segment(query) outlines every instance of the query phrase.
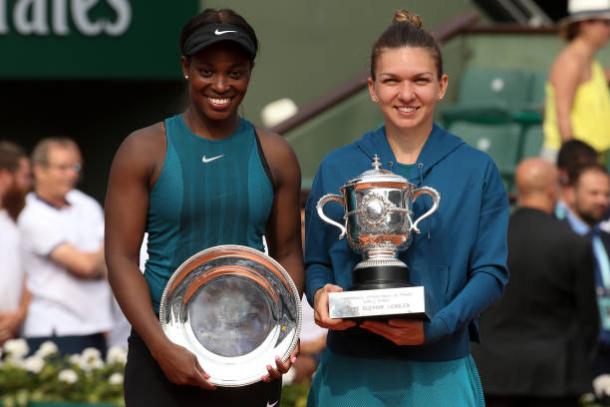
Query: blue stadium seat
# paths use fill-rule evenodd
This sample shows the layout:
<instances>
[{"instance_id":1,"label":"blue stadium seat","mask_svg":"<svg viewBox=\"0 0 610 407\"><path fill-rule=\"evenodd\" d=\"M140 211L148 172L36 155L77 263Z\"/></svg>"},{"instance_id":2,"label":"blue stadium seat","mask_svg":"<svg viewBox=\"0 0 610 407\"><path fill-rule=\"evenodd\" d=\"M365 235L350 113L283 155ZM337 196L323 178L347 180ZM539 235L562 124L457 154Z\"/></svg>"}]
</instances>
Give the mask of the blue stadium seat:
<instances>
[{"instance_id":1,"label":"blue stadium seat","mask_svg":"<svg viewBox=\"0 0 610 407\"><path fill-rule=\"evenodd\" d=\"M538 125L530 127L525 131L523 143L523 147L520 159L539 156L541 151L544 139L543 130L542 126Z\"/></svg>"},{"instance_id":2,"label":"blue stadium seat","mask_svg":"<svg viewBox=\"0 0 610 407\"><path fill-rule=\"evenodd\" d=\"M464 121L460 121L452 124L449 131L463 139L467 143L476 148L489 154L495 162L508 188L512 187L515 168L520 159L519 153L521 138L521 126L515 123L488 124L474 123Z\"/></svg>"},{"instance_id":3,"label":"blue stadium seat","mask_svg":"<svg viewBox=\"0 0 610 407\"><path fill-rule=\"evenodd\" d=\"M527 72L519 69L498 69L475 67L469 67L464 74L460 82L458 101L453 105L441 108L440 112L444 123L449 127L456 121L465 121L483 124L507 123L513 120L513 114L529 104L530 96L531 75Z\"/></svg>"}]
</instances>

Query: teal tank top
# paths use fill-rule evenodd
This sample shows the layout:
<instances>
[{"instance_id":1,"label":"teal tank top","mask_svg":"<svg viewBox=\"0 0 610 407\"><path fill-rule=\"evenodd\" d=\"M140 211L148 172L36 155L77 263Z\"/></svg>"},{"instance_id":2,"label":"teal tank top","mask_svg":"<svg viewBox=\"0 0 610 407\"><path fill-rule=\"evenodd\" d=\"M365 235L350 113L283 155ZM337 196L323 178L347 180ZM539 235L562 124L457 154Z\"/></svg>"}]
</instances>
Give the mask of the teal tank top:
<instances>
[{"instance_id":1,"label":"teal tank top","mask_svg":"<svg viewBox=\"0 0 610 407\"><path fill-rule=\"evenodd\" d=\"M191 132L180 114L165 120L166 138L166 153L162 170L150 194L146 228L148 233L148 255L144 276L149 288L155 309L158 313L161 296L168 280L181 263L203 249L224 244L236 244L248 246L263 251L262 239L273 202L273 187L268 166L261 149L259 140L252 124L241 118L236 132L222 140L205 139Z\"/></svg>"}]
</instances>

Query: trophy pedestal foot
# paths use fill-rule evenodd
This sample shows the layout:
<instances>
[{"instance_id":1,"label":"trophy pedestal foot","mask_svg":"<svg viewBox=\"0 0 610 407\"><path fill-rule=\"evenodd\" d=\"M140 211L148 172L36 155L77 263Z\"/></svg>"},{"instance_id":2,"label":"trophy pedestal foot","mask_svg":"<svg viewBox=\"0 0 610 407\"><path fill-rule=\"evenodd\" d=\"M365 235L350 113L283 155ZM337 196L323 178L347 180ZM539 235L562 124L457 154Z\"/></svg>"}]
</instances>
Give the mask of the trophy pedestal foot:
<instances>
[{"instance_id":1,"label":"trophy pedestal foot","mask_svg":"<svg viewBox=\"0 0 610 407\"><path fill-rule=\"evenodd\" d=\"M396 288L413 286L409 282L409 271L406 265L396 266L398 265L386 265L388 266L383 266L356 268L353 272L353 286L350 291L368 290L377 289Z\"/></svg>"},{"instance_id":2,"label":"trophy pedestal foot","mask_svg":"<svg viewBox=\"0 0 610 407\"><path fill-rule=\"evenodd\" d=\"M423 286L375 289L329 293L329 317L335 318L361 320L368 319L381 319L385 320L393 318L420 319L428 320L425 293Z\"/></svg>"}]
</instances>

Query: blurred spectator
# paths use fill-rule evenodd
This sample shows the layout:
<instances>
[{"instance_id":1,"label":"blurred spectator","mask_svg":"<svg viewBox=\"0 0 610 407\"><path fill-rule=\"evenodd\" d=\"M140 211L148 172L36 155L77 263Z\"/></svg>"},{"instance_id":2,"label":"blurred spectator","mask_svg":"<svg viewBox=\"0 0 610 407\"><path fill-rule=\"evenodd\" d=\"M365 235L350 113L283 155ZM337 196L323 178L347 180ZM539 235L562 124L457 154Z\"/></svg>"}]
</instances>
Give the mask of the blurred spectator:
<instances>
[{"instance_id":1,"label":"blurred spectator","mask_svg":"<svg viewBox=\"0 0 610 407\"><path fill-rule=\"evenodd\" d=\"M610 180L606 168L599 164L590 164L579 169L577 173L573 179L564 196L569 209L566 214L566 219L574 231L581 235L593 234L599 222L604 219L610 205Z\"/></svg>"},{"instance_id":2,"label":"blurred spectator","mask_svg":"<svg viewBox=\"0 0 610 407\"><path fill-rule=\"evenodd\" d=\"M610 262L608 255L610 248L610 235L600 229L600 221L606 216L610 203L610 178L605 168L597 163L583 168L576 175L573 184L568 191L567 200L570 210L567 214L567 219L574 232L586 236L592 240L595 257L595 278L597 298L601 320L601 330L595 368L595 374L610 373Z\"/></svg>"},{"instance_id":3,"label":"blurred spectator","mask_svg":"<svg viewBox=\"0 0 610 407\"><path fill-rule=\"evenodd\" d=\"M516 181L518 192L518 207L510 218L508 237L510 281L502 299L481 317L481 345L474 347L473 354L478 365L488 406L556 406L577 406L579 396L591 389L592 372L591 363L598 332L598 313L595 299L593 275L594 262L590 242L572 232L567 224L556 219L552 214L559 193L558 172L554 165L541 159L534 158L523 161L517 168Z\"/></svg>"},{"instance_id":4,"label":"blurred spectator","mask_svg":"<svg viewBox=\"0 0 610 407\"><path fill-rule=\"evenodd\" d=\"M562 194L556 205L555 213L558 219L565 219L568 208L565 202L565 197L569 192L574 179L581 168L593 164L597 163L597 153L591 146L579 140L570 140L563 144L560 149L557 158L557 165L559 172L559 178L562 189Z\"/></svg>"},{"instance_id":5,"label":"blurred spectator","mask_svg":"<svg viewBox=\"0 0 610 407\"><path fill-rule=\"evenodd\" d=\"M297 359L293 366L294 375L293 382L298 383L306 381L310 381L317 368L321 356L323 351L326 347L326 341L327 329L319 327L315 322L313 309L306 300L301 301L302 313L302 326L300 340L300 351ZM304 205L308 194L302 194L301 205L301 239L304 244L305 223L304 225Z\"/></svg>"},{"instance_id":6,"label":"blurred spectator","mask_svg":"<svg viewBox=\"0 0 610 407\"><path fill-rule=\"evenodd\" d=\"M131 325L123 313L117 301L113 296L112 305L112 316L113 320L112 329L108 332L107 339L107 347L120 347L126 349L128 348L128 340L131 330Z\"/></svg>"},{"instance_id":7,"label":"blurred spectator","mask_svg":"<svg viewBox=\"0 0 610 407\"><path fill-rule=\"evenodd\" d=\"M32 172L29 158L23 149L19 161L19 168L15 173L15 184L4 197L2 202L2 206L16 223L19 215L24 208L27 194L32 190ZM20 149L22 147L16 147Z\"/></svg>"},{"instance_id":8,"label":"blurred spectator","mask_svg":"<svg viewBox=\"0 0 610 407\"><path fill-rule=\"evenodd\" d=\"M608 91L608 72L604 70L595 58L595 53L605 46L610 36L610 1L569 0L568 8L570 15L561 23L560 34L569 43L560 53L551 66L548 83L546 87L546 107L544 123L545 140L543 150L543 157L553 161L562 143L574 139L578 139L587 142L599 153L601 158L606 162L610 144L610 95Z\"/></svg>"},{"instance_id":9,"label":"blurred spectator","mask_svg":"<svg viewBox=\"0 0 610 407\"><path fill-rule=\"evenodd\" d=\"M297 360L293 365L295 373L293 382L298 383L311 381L311 379L316 370L323 352L326 347L326 343L327 329L322 328L315 324L314 317L314 312L312 308L306 300L301 302L302 308L302 315L303 319L300 340L300 351Z\"/></svg>"},{"instance_id":10,"label":"blurred spectator","mask_svg":"<svg viewBox=\"0 0 610 407\"><path fill-rule=\"evenodd\" d=\"M12 143L0 140L0 265L0 334L0 346L7 340L18 336L22 324L26 316L30 296L25 287L25 276L19 252L20 243L17 226L5 207L5 202L9 199L17 201L23 198L31 186L31 174L29 161L24 150Z\"/></svg>"},{"instance_id":11,"label":"blurred spectator","mask_svg":"<svg viewBox=\"0 0 610 407\"><path fill-rule=\"evenodd\" d=\"M110 330L112 322L110 289L106 280L106 270L103 252L103 216L101 207L95 200L74 188L79 178L82 160L79 148L73 140L66 138L48 138L39 142L34 149L32 156L35 184L34 193L28 195L25 208L19 218L18 224L22 240L24 266L28 277L28 287L32 295L31 303L24 325L24 334L31 350L35 350L46 340L54 341L62 354L78 353L87 347L95 347L105 354L106 346L104 332Z\"/></svg>"},{"instance_id":12,"label":"blurred spectator","mask_svg":"<svg viewBox=\"0 0 610 407\"><path fill-rule=\"evenodd\" d=\"M109 332L107 341L109 347L121 347L127 349L128 345L128 340L132 327L122 311L117 301L113 298L112 312L113 314L113 329ZM146 262L148 258L148 233L145 232L140 250L140 257L139 264L140 270L144 273Z\"/></svg>"},{"instance_id":13,"label":"blurred spectator","mask_svg":"<svg viewBox=\"0 0 610 407\"><path fill-rule=\"evenodd\" d=\"M577 174L580 168L597 163L597 156L596 152L591 146L584 142L579 140L570 140L562 145L559 151L557 159L557 165L559 172L560 181L563 186L568 186Z\"/></svg>"}]
</instances>

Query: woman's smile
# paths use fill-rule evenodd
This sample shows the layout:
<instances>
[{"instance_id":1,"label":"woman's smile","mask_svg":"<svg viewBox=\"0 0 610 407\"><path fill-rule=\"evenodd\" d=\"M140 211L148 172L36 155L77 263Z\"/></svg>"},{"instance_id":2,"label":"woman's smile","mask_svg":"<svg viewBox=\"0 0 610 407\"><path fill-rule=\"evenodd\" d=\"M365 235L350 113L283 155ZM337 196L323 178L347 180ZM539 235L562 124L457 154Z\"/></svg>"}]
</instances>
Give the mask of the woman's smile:
<instances>
[{"instance_id":1,"label":"woman's smile","mask_svg":"<svg viewBox=\"0 0 610 407\"><path fill-rule=\"evenodd\" d=\"M225 97L221 98L215 97L209 97L207 98L208 102L212 105L212 107L218 110L224 110L230 106L232 98Z\"/></svg>"}]
</instances>

